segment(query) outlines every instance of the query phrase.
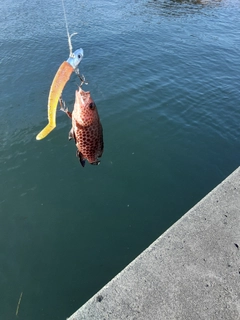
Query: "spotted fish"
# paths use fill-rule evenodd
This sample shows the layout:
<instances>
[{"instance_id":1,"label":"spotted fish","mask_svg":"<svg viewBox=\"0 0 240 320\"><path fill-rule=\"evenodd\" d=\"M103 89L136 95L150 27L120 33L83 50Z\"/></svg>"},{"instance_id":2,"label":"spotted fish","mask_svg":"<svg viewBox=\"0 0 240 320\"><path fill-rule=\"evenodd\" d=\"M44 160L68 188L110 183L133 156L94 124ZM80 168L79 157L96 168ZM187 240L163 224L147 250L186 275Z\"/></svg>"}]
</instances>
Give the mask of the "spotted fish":
<instances>
[{"instance_id":1,"label":"spotted fish","mask_svg":"<svg viewBox=\"0 0 240 320\"><path fill-rule=\"evenodd\" d=\"M74 108L72 113L62 107L61 110L65 112L72 120L72 127L69 133L69 140L74 139L77 149L77 155L79 158L81 165L84 167L86 159L90 164L96 165L100 164L100 160L98 158L102 156L103 150L103 132L95 102L92 99L89 91L85 92L79 86L79 90L76 90L75 97L75 101Z\"/></svg>"}]
</instances>

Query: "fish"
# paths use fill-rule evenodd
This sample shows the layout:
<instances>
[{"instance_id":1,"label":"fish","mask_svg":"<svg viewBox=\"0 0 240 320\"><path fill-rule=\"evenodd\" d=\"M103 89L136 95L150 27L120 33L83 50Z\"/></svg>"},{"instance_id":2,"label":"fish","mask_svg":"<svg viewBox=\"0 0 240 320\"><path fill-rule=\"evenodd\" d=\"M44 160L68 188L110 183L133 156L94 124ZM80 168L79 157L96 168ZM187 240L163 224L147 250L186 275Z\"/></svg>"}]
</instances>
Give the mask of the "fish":
<instances>
[{"instance_id":1,"label":"fish","mask_svg":"<svg viewBox=\"0 0 240 320\"><path fill-rule=\"evenodd\" d=\"M93 165L99 165L100 163L99 158L102 156L104 147L103 134L103 129L100 120L96 105L91 96L90 91L85 91L80 87L75 93L75 101L74 105L73 112L69 112L67 108L61 107L61 110L65 112L72 121L72 127L69 133L69 140L74 139L77 149L76 156L78 157L82 166L84 168L86 160Z\"/></svg>"},{"instance_id":2,"label":"fish","mask_svg":"<svg viewBox=\"0 0 240 320\"><path fill-rule=\"evenodd\" d=\"M81 48L72 53L71 53L69 58L61 64L59 68L56 73L51 85L48 100L48 123L40 133L36 136L36 140L40 140L46 137L56 126L56 114L58 102L61 98L62 92L71 75L74 70L77 74L78 72L77 68L81 61L83 57L83 49Z\"/></svg>"}]
</instances>

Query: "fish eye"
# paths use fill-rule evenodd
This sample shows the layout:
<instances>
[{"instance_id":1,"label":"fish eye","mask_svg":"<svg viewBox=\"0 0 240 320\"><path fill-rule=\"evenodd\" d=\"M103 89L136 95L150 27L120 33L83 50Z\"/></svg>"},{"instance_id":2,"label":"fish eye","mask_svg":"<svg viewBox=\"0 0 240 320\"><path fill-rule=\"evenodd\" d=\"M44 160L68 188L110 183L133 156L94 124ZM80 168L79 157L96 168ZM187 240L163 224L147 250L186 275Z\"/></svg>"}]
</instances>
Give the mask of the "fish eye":
<instances>
[{"instance_id":1,"label":"fish eye","mask_svg":"<svg viewBox=\"0 0 240 320\"><path fill-rule=\"evenodd\" d=\"M79 60L81 57L80 53L78 56Z\"/></svg>"},{"instance_id":2,"label":"fish eye","mask_svg":"<svg viewBox=\"0 0 240 320\"><path fill-rule=\"evenodd\" d=\"M89 108L93 110L96 106L94 102L92 102L89 104Z\"/></svg>"}]
</instances>

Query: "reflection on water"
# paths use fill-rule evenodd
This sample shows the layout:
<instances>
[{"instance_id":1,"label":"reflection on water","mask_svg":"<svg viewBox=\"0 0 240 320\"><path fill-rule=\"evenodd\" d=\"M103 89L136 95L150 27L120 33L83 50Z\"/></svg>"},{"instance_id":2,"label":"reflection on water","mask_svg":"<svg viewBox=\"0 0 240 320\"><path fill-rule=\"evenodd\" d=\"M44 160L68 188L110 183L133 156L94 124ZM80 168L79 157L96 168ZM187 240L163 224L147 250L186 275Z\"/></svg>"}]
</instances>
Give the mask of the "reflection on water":
<instances>
[{"instance_id":1,"label":"reflection on water","mask_svg":"<svg viewBox=\"0 0 240 320\"><path fill-rule=\"evenodd\" d=\"M194 4L211 5L215 5L221 2L223 0L169 0L167 1L172 2L183 3ZM155 2L159 0L153 0Z\"/></svg>"},{"instance_id":2,"label":"reflection on water","mask_svg":"<svg viewBox=\"0 0 240 320\"><path fill-rule=\"evenodd\" d=\"M148 8L152 9L151 14L169 15L174 16L178 16L191 14L198 13L200 9L206 7L206 6L211 7L215 7L221 4L222 0L149 0L146 5Z\"/></svg>"}]
</instances>

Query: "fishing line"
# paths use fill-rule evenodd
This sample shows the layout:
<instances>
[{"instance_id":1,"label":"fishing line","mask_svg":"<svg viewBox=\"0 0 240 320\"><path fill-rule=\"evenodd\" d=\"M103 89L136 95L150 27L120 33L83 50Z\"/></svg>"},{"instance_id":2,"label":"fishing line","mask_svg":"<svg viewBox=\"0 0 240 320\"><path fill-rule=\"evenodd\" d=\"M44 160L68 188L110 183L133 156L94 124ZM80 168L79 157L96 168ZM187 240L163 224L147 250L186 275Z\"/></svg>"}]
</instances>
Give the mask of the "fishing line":
<instances>
[{"instance_id":1,"label":"fishing line","mask_svg":"<svg viewBox=\"0 0 240 320\"><path fill-rule=\"evenodd\" d=\"M78 33L69 34L68 23L66 15L65 5L64 4L64 0L62 0L62 4L64 16L65 24L67 33L68 41L69 49L70 53L69 55L70 57L74 57L73 53L72 52L72 48L71 37L77 34Z\"/></svg>"}]
</instances>

